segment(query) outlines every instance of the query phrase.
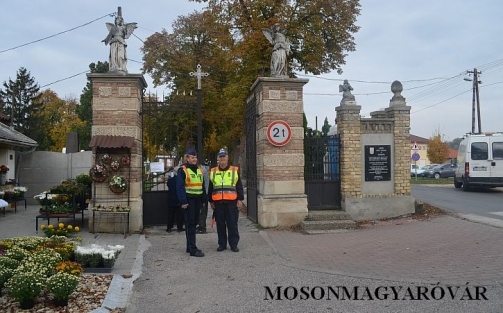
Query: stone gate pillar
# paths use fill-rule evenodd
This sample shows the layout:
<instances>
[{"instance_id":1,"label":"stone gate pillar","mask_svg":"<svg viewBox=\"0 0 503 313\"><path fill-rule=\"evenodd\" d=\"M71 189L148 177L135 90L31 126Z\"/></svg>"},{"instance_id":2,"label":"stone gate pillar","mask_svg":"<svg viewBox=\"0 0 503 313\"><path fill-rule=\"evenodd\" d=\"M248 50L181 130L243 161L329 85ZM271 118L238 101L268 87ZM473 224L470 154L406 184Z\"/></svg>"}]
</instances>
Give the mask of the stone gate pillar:
<instances>
[{"instance_id":1,"label":"stone gate pillar","mask_svg":"<svg viewBox=\"0 0 503 313\"><path fill-rule=\"evenodd\" d=\"M135 232L141 231L143 227L142 200L142 119L141 114L143 90L148 86L142 74L129 74L121 75L106 73L91 73L86 76L91 80L93 87L93 115L92 136L108 136L112 139L116 136L124 136L133 141L131 148L130 181L128 185L131 211L129 222L129 231ZM93 202L106 204L110 197L104 194L97 193L93 195ZM90 216L90 230L92 223L92 216ZM93 152L93 160L95 160L95 152Z\"/></svg>"},{"instance_id":2,"label":"stone gate pillar","mask_svg":"<svg viewBox=\"0 0 503 313\"><path fill-rule=\"evenodd\" d=\"M257 150L258 208L258 222L264 227L287 226L298 224L307 216L307 197L305 193L304 174L304 157L303 102L303 86L309 81L305 79L277 78L269 77L259 77L250 88L257 100ZM272 145L267 138L267 128L274 120L283 120L290 125L292 132L291 140L285 145L280 147Z\"/></svg>"},{"instance_id":3,"label":"stone gate pillar","mask_svg":"<svg viewBox=\"0 0 503 313\"><path fill-rule=\"evenodd\" d=\"M340 154L340 168L341 190L341 198L344 202L345 198L350 197L356 198L361 196L362 174L361 151L361 137L360 114L361 106L355 104L344 104L335 108L336 112L336 123L341 145Z\"/></svg>"}]
</instances>

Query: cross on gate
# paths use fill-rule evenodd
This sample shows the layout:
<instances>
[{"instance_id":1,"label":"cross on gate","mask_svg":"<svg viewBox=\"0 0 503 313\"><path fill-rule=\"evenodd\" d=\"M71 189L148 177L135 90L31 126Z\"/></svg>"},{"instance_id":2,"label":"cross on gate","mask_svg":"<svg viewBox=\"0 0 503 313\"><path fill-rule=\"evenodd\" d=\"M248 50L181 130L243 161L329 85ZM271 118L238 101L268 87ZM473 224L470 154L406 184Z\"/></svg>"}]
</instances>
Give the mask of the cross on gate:
<instances>
[{"instance_id":1,"label":"cross on gate","mask_svg":"<svg viewBox=\"0 0 503 313\"><path fill-rule=\"evenodd\" d=\"M197 66L197 71L195 72L190 72L189 74L192 76L196 76L198 81L198 90L202 89L201 88L201 79L203 76L205 77L209 76L209 73L203 72L201 70L201 66L199 63Z\"/></svg>"}]
</instances>

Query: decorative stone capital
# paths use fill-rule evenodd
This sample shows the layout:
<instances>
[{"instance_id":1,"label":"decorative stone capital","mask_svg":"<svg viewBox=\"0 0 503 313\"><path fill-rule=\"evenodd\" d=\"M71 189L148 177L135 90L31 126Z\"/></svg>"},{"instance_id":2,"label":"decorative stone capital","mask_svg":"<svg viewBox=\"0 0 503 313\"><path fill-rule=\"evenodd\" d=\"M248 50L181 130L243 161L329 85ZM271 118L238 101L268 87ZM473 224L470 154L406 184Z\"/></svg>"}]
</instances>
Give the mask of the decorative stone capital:
<instances>
[{"instance_id":1,"label":"decorative stone capital","mask_svg":"<svg viewBox=\"0 0 503 313\"><path fill-rule=\"evenodd\" d=\"M400 81L397 80L392 83L391 87L391 91L392 91L394 95L390 101L390 107L397 106L405 106L406 104L405 99L401 94L402 90L403 92L403 87Z\"/></svg>"}]
</instances>

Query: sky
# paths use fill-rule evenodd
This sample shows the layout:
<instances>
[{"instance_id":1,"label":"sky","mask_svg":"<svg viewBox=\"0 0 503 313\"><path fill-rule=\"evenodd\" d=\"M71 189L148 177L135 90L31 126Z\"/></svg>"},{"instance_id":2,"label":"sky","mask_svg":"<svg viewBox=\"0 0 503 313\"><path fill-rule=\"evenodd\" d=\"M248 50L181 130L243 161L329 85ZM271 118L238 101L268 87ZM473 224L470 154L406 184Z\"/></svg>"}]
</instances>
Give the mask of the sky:
<instances>
[{"instance_id":1,"label":"sky","mask_svg":"<svg viewBox=\"0 0 503 313\"><path fill-rule=\"evenodd\" d=\"M503 91L503 2L499 0L462 1L456 0L425 0L421 1L399 0L360 0L361 12L356 24L362 28L354 36L357 50L348 53L341 76L336 71L317 76L298 72L298 77L310 79L304 88L304 109L310 127L321 129L325 117L333 126L336 115L335 110L343 96L338 87L345 78L352 85L357 104L361 106L361 116L370 117L370 113L387 107L392 96L390 89L392 81L401 80L404 89L402 93L411 109L411 134L428 138L439 132L448 141L470 132L472 127L472 83L467 71L479 70L479 92L481 127L483 132L503 131L501 122ZM108 60L109 47L100 42L107 36L106 22L113 23L113 17L107 16L121 6L125 22L136 22L139 26L128 40L128 73L141 73L142 40L163 29L171 30L171 25L178 17L201 9L205 5L182 0L121 1L75 0L12 0L2 2L2 18L0 22L0 82L15 78L19 67L25 67L43 89L50 88L62 98L79 97L86 83L86 73L89 63ZM146 73L147 90L160 94L169 92L164 85L155 87Z\"/></svg>"}]
</instances>

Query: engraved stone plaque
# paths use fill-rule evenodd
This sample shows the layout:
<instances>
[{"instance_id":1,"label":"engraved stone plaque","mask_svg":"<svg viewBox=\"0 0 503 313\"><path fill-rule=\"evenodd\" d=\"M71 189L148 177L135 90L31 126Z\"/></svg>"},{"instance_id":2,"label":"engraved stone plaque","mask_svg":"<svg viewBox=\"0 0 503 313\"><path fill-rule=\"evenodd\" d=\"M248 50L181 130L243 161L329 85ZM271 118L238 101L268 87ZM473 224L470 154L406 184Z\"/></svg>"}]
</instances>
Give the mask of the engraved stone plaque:
<instances>
[{"instance_id":1,"label":"engraved stone plaque","mask_svg":"<svg viewBox=\"0 0 503 313\"><path fill-rule=\"evenodd\" d=\"M365 157L365 181L391 181L391 145L385 145L367 146L366 144L364 153Z\"/></svg>"}]
</instances>

